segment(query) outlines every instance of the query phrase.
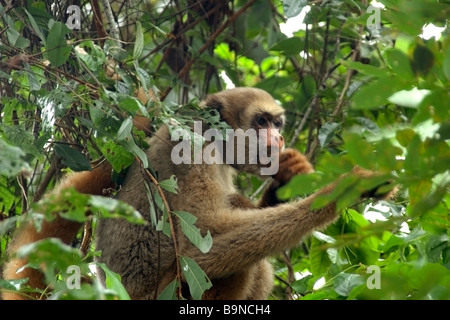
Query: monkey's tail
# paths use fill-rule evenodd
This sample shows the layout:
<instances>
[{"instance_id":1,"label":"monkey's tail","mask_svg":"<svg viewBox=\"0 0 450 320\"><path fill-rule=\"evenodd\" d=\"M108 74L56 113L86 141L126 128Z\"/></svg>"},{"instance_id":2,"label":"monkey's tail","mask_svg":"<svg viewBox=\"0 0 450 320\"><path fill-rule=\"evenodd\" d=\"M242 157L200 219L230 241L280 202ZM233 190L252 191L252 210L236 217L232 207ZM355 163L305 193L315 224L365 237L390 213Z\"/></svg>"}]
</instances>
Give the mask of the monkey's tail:
<instances>
[{"instance_id":1,"label":"monkey's tail","mask_svg":"<svg viewBox=\"0 0 450 320\"><path fill-rule=\"evenodd\" d=\"M51 221L44 221L40 232L37 231L32 223L26 223L16 231L7 249L7 254L11 259L4 265L3 272L3 279L8 280L28 278L27 284L32 288L41 289L45 289L44 277L41 271L33 268L23 267L28 263L27 259L21 259L14 257L15 252L24 245L48 238L57 238L69 245L75 238L82 224L78 222L64 219L55 212L55 219ZM58 194L64 189L72 187L77 191L84 194L99 195L103 195L105 189L116 187L111 178L111 165L105 161L91 170L71 174L67 177L53 190L52 194ZM41 294L37 293L32 293L22 294L15 292L4 291L2 294L2 299L7 300L17 300L42 299Z\"/></svg>"}]
</instances>

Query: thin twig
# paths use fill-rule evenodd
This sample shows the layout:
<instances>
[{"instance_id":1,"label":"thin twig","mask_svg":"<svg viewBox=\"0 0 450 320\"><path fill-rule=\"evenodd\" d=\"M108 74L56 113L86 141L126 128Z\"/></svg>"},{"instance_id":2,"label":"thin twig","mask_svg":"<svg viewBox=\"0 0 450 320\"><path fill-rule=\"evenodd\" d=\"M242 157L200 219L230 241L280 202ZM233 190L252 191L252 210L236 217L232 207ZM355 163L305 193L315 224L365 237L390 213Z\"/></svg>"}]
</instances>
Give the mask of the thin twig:
<instances>
[{"instance_id":1,"label":"thin twig","mask_svg":"<svg viewBox=\"0 0 450 320\"><path fill-rule=\"evenodd\" d=\"M174 223L171 212L170 207L164 194L158 182L155 177L151 174L149 170L146 170L143 166L142 161L137 157L134 158L139 162L141 170L151 181L156 188L163 202L165 208L167 212L170 226L171 233L173 240L174 249L176 258L176 264L177 272L176 277L180 284L177 291L177 295L180 300L182 295L181 286L181 270L179 258L177 239Z\"/></svg>"},{"instance_id":2,"label":"thin twig","mask_svg":"<svg viewBox=\"0 0 450 320\"><path fill-rule=\"evenodd\" d=\"M250 0L240 9L236 12L223 24L212 34L210 36L205 42L203 46L198 50L198 56L200 56L215 40L220 34L244 12L257 0ZM197 57L193 57L183 67L178 74L178 79L182 79L185 75L190 69L192 65L197 59ZM160 97L160 101L165 101L164 100L172 89L174 87L170 86L163 91Z\"/></svg>"},{"instance_id":3,"label":"thin twig","mask_svg":"<svg viewBox=\"0 0 450 320\"><path fill-rule=\"evenodd\" d=\"M294 132L292 139L288 145L288 147L292 147L296 142L300 133L305 125L310 113L311 113L313 106L317 103L318 97L318 93L316 93L311 101L311 102L307 108L305 113L299 125Z\"/></svg>"},{"instance_id":4,"label":"thin twig","mask_svg":"<svg viewBox=\"0 0 450 320\"><path fill-rule=\"evenodd\" d=\"M348 68L346 75L345 82L343 88L339 97L335 108L332 114L332 117L336 117L339 113L340 114L344 105L344 98L350 85L351 79L354 74L354 70L350 68ZM357 58L359 54L359 50L361 42L361 40L358 40L353 51L352 57L352 61L356 61ZM363 33L363 26L360 26L359 34Z\"/></svg>"},{"instance_id":5,"label":"thin twig","mask_svg":"<svg viewBox=\"0 0 450 320\"><path fill-rule=\"evenodd\" d=\"M110 4L108 0L102 0L102 2L104 9L105 13L105 17L108 23L110 29L110 33L111 37L115 40L117 46L121 48L120 36L118 27L113 15L112 10Z\"/></svg>"}]
</instances>

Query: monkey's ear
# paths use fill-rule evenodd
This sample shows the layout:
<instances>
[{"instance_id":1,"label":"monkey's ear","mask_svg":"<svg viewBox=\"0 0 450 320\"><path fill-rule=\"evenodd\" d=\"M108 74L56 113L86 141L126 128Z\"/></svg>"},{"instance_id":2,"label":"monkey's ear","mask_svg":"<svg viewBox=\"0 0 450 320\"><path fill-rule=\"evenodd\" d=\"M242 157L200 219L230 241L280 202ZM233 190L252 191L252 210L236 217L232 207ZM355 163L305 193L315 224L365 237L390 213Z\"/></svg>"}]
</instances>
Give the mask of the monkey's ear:
<instances>
[{"instance_id":1,"label":"monkey's ear","mask_svg":"<svg viewBox=\"0 0 450 320\"><path fill-rule=\"evenodd\" d=\"M201 106L204 107L205 107L217 110L221 115L222 113L223 107L224 105L222 100L216 95L209 95L202 101Z\"/></svg>"},{"instance_id":2,"label":"monkey's ear","mask_svg":"<svg viewBox=\"0 0 450 320\"><path fill-rule=\"evenodd\" d=\"M226 106L226 102L223 98L216 94L210 94L212 95L208 95L201 103L200 106L201 106L210 110L217 110L220 116L220 121L224 121L228 123L229 125L233 127L234 122L233 121L233 116L231 116L229 110L227 110Z\"/></svg>"}]
</instances>

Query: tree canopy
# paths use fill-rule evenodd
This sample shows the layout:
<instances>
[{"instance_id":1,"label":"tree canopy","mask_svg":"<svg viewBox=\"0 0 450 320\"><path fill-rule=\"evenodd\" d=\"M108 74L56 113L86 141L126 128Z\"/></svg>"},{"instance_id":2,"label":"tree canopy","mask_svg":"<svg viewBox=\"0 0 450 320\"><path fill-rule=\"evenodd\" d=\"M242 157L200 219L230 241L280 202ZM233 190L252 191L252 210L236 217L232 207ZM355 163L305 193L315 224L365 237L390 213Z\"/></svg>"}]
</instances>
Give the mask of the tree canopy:
<instances>
[{"instance_id":1,"label":"tree canopy","mask_svg":"<svg viewBox=\"0 0 450 320\"><path fill-rule=\"evenodd\" d=\"M150 132L173 119L187 126L199 112L198 103L206 94L237 86L250 86L268 90L285 108L288 116L284 134L287 145L305 153L315 167L316 173L295 178L278 193L281 198L287 200L305 196L332 181L356 165L388 175L399 187L396 198L383 202L359 201L360 191L349 179L330 196L314 204L318 207L337 198L342 213L338 221L326 229L315 232L295 248L271 258L276 270L275 287L270 299L316 300L321 299L423 299L446 300L450 299L450 173L450 55L449 2L444 0L313 0L223 0L115 0L109 1L81 0L57 1L18 0L0 2L0 263L6 260L6 249L15 227L31 217L38 223L42 216L33 208L65 173L89 170L93 161L104 159L112 164L117 179L136 158L144 161L145 133L133 126L132 118L138 115L151 121ZM31 266L46 265L47 292L57 299L128 299L119 277L102 265L107 277L106 289L100 286L90 268L97 253L89 241L97 216L125 216L138 223L139 219L125 204L75 193L68 194L71 204L66 217L86 222L77 242L70 247L52 239L21 248L20 255L28 256ZM236 178L240 189L253 200L258 198L266 182L243 173ZM195 228L195 219L189 213L167 212L170 216L185 223L198 245L208 245ZM28 290L19 282L0 278L0 290ZM183 258L182 264L190 267L192 280L201 278L202 272L194 262ZM176 177L158 184L167 191L176 191ZM87 205L97 212L93 220L86 218L83 213ZM72 278L78 271L84 279L79 290ZM195 289L194 297L200 297L204 289L201 285ZM163 200L157 195L157 206L164 207ZM162 298L174 298L167 290Z\"/></svg>"}]
</instances>

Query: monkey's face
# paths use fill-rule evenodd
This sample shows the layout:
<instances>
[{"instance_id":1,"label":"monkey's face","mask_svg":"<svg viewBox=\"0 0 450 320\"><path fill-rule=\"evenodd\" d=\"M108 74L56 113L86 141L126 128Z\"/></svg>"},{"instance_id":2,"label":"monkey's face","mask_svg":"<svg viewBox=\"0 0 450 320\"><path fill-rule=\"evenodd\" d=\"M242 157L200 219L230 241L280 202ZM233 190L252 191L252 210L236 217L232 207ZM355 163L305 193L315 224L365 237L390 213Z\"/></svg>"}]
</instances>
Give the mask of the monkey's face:
<instances>
[{"instance_id":1,"label":"monkey's face","mask_svg":"<svg viewBox=\"0 0 450 320\"><path fill-rule=\"evenodd\" d=\"M228 139L224 146L224 151L223 155L226 163L231 165L238 170L262 176L273 175L277 173L279 161L279 153L284 147L284 139L281 133L282 128L284 124L284 109L274 100L270 94L262 90L253 88L237 88L226 90L209 96L205 99L204 104L219 111L223 120L227 122L233 129L228 134Z\"/></svg>"}]
</instances>

